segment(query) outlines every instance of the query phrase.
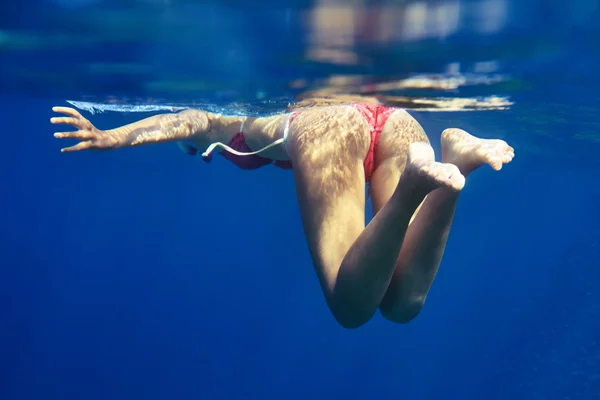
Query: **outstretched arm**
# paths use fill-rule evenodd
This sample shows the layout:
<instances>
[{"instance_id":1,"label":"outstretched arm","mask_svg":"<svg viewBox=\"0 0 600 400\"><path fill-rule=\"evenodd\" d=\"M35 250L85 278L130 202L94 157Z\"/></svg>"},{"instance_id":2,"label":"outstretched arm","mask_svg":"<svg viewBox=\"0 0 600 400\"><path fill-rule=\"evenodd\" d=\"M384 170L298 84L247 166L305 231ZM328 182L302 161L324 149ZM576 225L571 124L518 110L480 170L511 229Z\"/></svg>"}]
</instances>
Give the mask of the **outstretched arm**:
<instances>
[{"instance_id":1,"label":"outstretched arm","mask_svg":"<svg viewBox=\"0 0 600 400\"><path fill-rule=\"evenodd\" d=\"M77 131L55 133L54 137L62 139L67 138L80 140L80 143L73 146L61 149L61 152L70 152L84 150L109 150L146 144L185 140L197 135L208 132L210 128L209 114L199 110L187 110L174 114L160 114L123 126L114 129L102 131L98 129L75 109L67 107L53 107L54 112L67 115L62 117L55 117L51 119L51 124L65 124L70 125L78 129Z\"/></svg>"}]
</instances>

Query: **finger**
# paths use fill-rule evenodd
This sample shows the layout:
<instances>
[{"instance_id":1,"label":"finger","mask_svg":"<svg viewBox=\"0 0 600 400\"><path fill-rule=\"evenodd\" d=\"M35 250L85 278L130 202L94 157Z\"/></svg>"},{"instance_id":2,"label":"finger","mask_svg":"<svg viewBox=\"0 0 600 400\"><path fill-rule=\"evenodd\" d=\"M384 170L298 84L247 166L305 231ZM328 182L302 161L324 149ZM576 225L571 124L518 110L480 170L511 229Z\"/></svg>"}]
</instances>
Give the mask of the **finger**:
<instances>
[{"instance_id":1,"label":"finger","mask_svg":"<svg viewBox=\"0 0 600 400\"><path fill-rule=\"evenodd\" d=\"M49 120L53 124L65 124L72 125L76 126L80 124L80 120L75 118L69 117L54 117Z\"/></svg>"},{"instance_id":2,"label":"finger","mask_svg":"<svg viewBox=\"0 0 600 400\"><path fill-rule=\"evenodd\" d=\"M76 110L72 108L68 107L64 107L56 106L52 108L52 111L59 113L65 114L74 118L80 118L82 117L80 113Z\"/></svg>"},{"instance_id":3,"label":"finger","mask_svg":"<svg viewBox=\"0 0 600 400\"><path fill-rule=\"evenodd\" d=\"M54 137L57 138L63 139L67 138L70 139L74 139L89 140L94 138L94 136L90 131L84 130L77 130L79 131L65 132L58 132L54 133Z\"/></svg>"},{"instance_id":4,"label":"finger","mask_svg":"<svg viewBox=\"0 0 600 400\"><path fill-rule=\"evenodd\" d=\"M69 147L61 149L61 152L72 152L84 150L91 148L92 143L87 141L85 142L81 142L76 145Z\"/></svg>"}]
</instances>

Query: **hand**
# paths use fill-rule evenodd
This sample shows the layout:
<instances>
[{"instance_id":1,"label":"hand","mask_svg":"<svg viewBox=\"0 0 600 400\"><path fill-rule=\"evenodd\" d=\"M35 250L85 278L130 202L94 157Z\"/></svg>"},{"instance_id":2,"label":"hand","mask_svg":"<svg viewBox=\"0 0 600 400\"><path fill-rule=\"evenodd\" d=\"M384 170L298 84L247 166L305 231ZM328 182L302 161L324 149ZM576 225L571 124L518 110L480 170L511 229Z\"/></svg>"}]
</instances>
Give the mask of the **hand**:
<instances>
[{"instance_id":1,"label":"hand","mask_svg":"<svg viewBox=\"0 0 600 400\"><path fill-rule=\"evenodd\" d=\"M85 118L75 109L67 107L53 107L52 110L57 113L65 114L68 117L54 117L49 121L53 124L65 124L70 125L78 129L77 131L65 132L60 132L54 133L54 137L61 139L80 139L79 143L73 146L61 149L61 152L71 152L83 150L97 151L114 149L118 147L119 139L94 127L92 123Z\"/></svg>"}]
</instances>

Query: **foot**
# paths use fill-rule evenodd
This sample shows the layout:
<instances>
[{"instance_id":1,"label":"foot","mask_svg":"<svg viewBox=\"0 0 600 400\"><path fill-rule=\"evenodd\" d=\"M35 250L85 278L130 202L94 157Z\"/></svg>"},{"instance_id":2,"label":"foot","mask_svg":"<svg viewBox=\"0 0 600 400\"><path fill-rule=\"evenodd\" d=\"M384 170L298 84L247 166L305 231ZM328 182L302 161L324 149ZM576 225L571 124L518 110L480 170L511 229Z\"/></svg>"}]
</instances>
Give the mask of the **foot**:
<instances>
[{"instance_id":1,"label":"foot","mask_svg":"<svg viewBox=\"0 0 600 400\"><path fill-rule=\"evenodd\" d=\"M467 175L474 170L485 164L490 165L493 169L497 171L501 169L503 165L509 163L514 157L514 149L503 140L493 139L483 139L475 137L463 130L455 128L451 128L443 130L441 139L442 153L442 158L443 162L453 164L457 166L463 175Z\"/></svg>"},{"instance_id":2,"label":"foot","mask_svg":"<svg viewBox=\"0 0 600 400\"><path fill-rule=\"evenodd\" d=\"M406 167L403 176L410 180L413 185L428 192L441 187L445 187L453 191L460 191L464 186L465 182L465 178L454 164L435 162L435 158L433 149L429 144L416 142L410 145L408 155Z\"/></svg>"}]
</instances>

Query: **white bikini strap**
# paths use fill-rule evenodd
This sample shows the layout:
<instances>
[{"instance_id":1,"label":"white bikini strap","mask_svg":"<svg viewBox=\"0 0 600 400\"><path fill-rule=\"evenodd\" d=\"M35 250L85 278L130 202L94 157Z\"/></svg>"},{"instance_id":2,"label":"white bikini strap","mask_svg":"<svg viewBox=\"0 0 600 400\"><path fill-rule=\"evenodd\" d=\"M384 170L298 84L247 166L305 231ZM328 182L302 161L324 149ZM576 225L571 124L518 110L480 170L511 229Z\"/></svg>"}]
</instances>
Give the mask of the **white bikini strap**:
<instances>
[{"instance_id":1,"label":"white bikini strap","mask_svg":"<svg viewBox=\"0 0 600 400\"><path fill-rule=\"evenodd\" d=\"M239 131L241 133L243 133L243 129L246 121L247 119L247 117L244 117L242 120Z\"/></svg>"},{"instance_id":2,"label":"white bikini strap","mask_svg":"<svg viewBox=\"0 0 600 400\"><path fill-rule=\"evenodd\" d=\"M290 121L293 114L290 114L286 120L286 122L282 139L284 140L282 142L287 153L287 140L289 132L291 121Z\"/></svg>"},{"instance_id":3,"label":"white bikini strap","mask_svg":"<svg viewBox=\"0 0 600 400\"><path fill-rule=\"evenodd\" d=\"M222 148L230 153L240 156L248 156L258 154L275 146L283 143L285 139L281 138L268 145L264 147L259 150L252 152L240 152L233 149L225 144L220 142L216 142L210 145L207 149L202 155L204 157L208 157L213 150L217 147L221 147Z\"/></svg>"},{"instance_id":4,"label":"white bikini strap","mask_svg":"<svg viewBox=\"0 0 600 400\"><path fill-rule=\"evenodd\" d=\"M275 146L280 144L285 143L287 137L287 133L289 125L289 118L282 138L278 139L272 143L256 151L250 152L240 152L231 148L227 145L221 142L216 142L211 144L203 154L202 152L202 157L208 157L215 148L220 147L229 152L230 153L240 156L247 156L254 155L258 154ZM243 133L244 124L247 118L247 117L242 121L239 132Z\"/></svg>"}]
</instances>

